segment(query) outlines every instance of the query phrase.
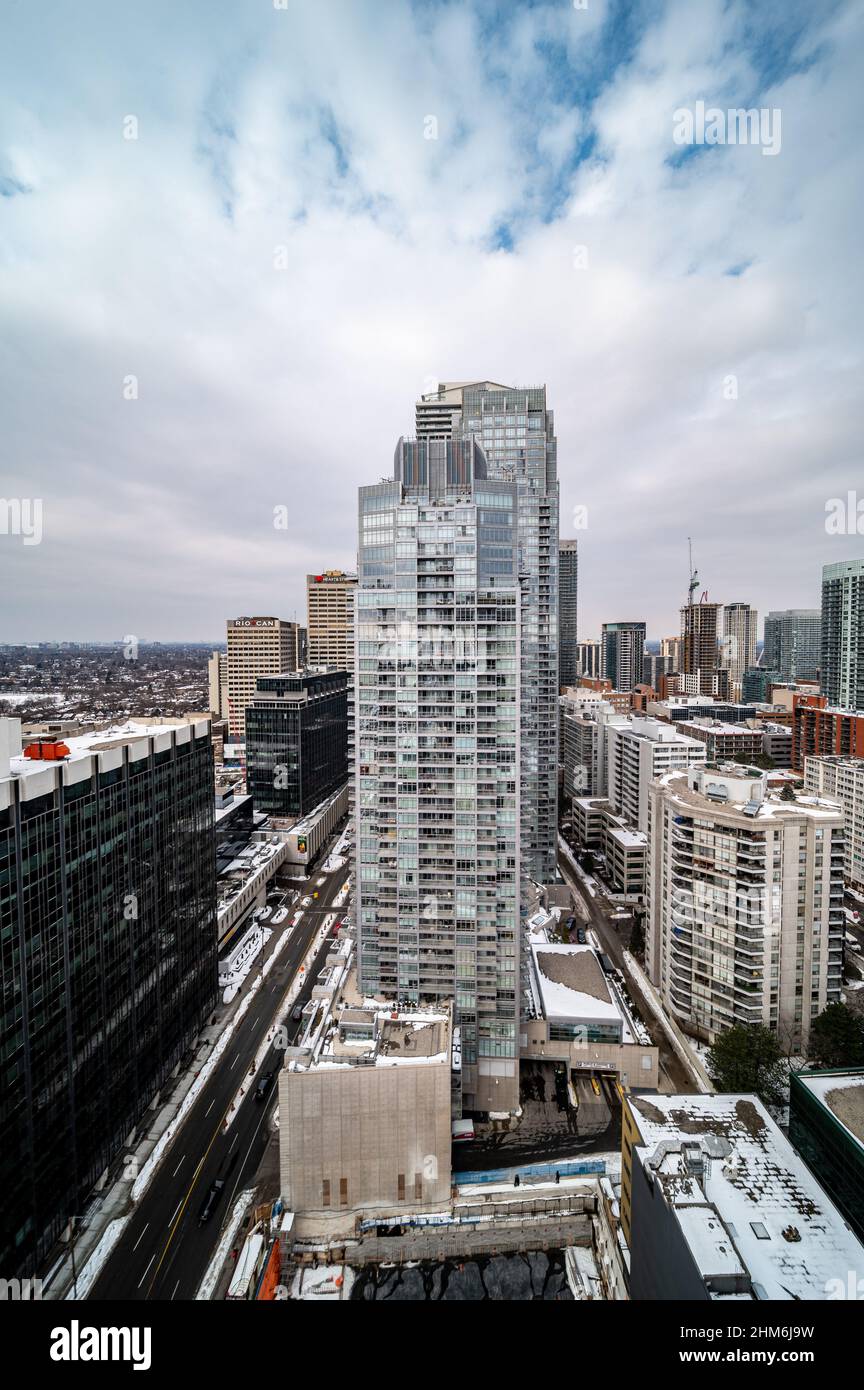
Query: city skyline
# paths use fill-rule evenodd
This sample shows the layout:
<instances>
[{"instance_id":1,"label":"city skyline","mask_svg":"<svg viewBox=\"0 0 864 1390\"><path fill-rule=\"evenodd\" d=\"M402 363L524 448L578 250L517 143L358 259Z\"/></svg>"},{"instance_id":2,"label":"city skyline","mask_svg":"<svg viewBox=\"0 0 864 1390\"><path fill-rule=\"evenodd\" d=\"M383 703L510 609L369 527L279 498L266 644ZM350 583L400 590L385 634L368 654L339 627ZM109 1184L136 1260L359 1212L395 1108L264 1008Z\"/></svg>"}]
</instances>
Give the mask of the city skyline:
<instances>
[{"instance_id":1,"label":"city skyline","mask_svg":"<svg viewBox=\"0 0 864 1390\"><path fill-rule=\"evenodd\" d=\"M837 528L837 506L857 484L855 313L860 182L855 178L857 77L863 39L853 6L679 4L635 8L592 1L587 9L537 5L508 14L487 3L314 9L236 13L227 32L213 6L164 12L177 46L162 63L165 26L133 14L122 32L101 22L101 6L55 15L47 54L37 16L22 13L2 62L0 189L9 253L0 271L10 351L2 387L6 438L3 497L41 500L41 543L2 535L3 576L20 601L0 618L0 640L144 638L212 641L229 611L303 613L305 575L322 565L355 568L353 493L372 471L385 471L397 438L412 431L411 402L442 378L546 381L560 443L561 535L580 539L580 631L592 634L629 607L635 566L649 635L670 632L687 585L687 536L712 599L751 603L758 611L817 606L822 565L861 556L857 512ZM737 144L684 151L675 143L673 113L704 96L730 108L752 102L783 111L782 146L773 157ZM313 537L326 516L327 546ZM59 62L85 49L86 64Z\"/></svg>"}]
</instances>

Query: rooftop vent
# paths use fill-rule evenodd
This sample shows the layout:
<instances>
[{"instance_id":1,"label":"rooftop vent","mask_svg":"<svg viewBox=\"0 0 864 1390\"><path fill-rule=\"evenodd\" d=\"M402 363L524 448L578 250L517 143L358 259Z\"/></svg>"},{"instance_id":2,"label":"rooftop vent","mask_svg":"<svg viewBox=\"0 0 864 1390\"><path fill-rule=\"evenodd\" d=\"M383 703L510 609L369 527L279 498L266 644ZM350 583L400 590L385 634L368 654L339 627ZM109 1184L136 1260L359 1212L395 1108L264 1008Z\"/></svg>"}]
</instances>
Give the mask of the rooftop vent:
<instances>
[{"instance_id":1,"label":"rooftop vent","mask_svg":"<svg viewBox=\"0 0 864 1390\"><path fill-rule=\"evenodd\" d=\"M53 741L39 741L28 744L23 751L23 757L33 760L56 761L64 759L70 756L70 749L64 742Z\"/></svg>"}]
</instances>

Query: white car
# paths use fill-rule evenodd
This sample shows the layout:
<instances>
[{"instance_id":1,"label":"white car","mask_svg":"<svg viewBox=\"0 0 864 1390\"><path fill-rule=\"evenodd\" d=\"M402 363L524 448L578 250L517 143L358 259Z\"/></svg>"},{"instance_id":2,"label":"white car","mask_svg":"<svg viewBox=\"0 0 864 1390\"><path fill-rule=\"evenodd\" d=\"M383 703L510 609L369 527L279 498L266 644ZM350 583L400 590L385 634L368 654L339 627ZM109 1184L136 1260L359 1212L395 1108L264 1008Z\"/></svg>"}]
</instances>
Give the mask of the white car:
<instances>
[{"instance_id":1,"label":"white car","mask_svg":"<svg viewBox=\"0 0 864 1390\"><path fill-rule=\"evenodd\" d=\"M272 922L274 926L279 924L287 918L288 914L288 909L284 907L280 907L275 913L272 919Z\"/></svg>"},{"instance_id":2,"label":"white car","mask_svg":"<svg viewBox=\"0 0 864 1390\"><path fill-rule=\"evenodd\" d=\"M258 921L262 922L268 919L272 913L273 908L267 905L260 913L258 917Z\"/></svg>"},{"instance_id":3,"label":"white car","mask_svg":"<svg viewBox=\"0 0 864 1390\"><path fill-rule=\"evenodd\" d=\"M306 908L310 905L312 900L311 896L307 896L302 899L301 907Z\"/></svg>"}]
</instances>

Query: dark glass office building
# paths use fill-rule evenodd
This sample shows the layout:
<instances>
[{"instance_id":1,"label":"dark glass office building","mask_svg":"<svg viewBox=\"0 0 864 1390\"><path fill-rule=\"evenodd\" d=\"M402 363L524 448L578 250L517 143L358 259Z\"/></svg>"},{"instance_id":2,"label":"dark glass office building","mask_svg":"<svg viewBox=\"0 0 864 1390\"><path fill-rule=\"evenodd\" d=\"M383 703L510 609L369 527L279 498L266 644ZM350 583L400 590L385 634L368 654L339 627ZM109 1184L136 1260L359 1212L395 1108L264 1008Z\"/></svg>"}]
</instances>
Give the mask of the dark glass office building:
<instances>
[{"instance_id":1,"label":"dark glass office building","mask_svg":"<svg viewBox=\"0 0 864 1390\"><path fill-rule=\"evenodd\" d=\"M307 814L346 783L348 772L348 674L343 670L291 673L259 678L254 703L246 711L247 787L251 793L255 810L273 815L299 817Z\"/></svg>"},{"instance_id":2,"label":"dark glass office building","mask_svg":"<svg viewBox=\"0 0 864 1390\"><path fill-rule=\"evenodd\" d=\"M99 732L73 741L71 754L59 761L8 755L0 772L0 970L2 974L2 1050L0 1054L0 1270L4 1276L27 1277L37 1272L71 1219L84 1214L93 1185L129 1140L145 1110L192 1045L215 1000L217 985L213 771L209 722Z\"/></svg>"}]
</instances>

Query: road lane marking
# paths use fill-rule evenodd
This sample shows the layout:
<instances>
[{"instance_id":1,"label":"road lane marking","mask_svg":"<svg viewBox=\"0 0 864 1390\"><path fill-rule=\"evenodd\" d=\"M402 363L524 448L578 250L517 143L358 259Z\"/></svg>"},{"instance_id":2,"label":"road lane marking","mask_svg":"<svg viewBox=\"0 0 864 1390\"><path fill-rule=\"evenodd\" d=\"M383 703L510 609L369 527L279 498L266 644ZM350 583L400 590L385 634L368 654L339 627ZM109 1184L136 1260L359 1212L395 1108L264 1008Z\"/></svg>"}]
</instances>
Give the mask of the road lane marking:
<instances>
[{"instance_id":1,"label":"road lane marking","mask_svg":"<svg viewBox=\"0 0 864 1390\"><path fill-rule=\"evenodd\" d=\"M133 1247L133 1251L137 1250L138 1246L144 1235L149 1226L149 1222L145 1224L145 1225L138 1239Z\"/></svg>"},{"instance_id":2,"label":"road lane marking","mask_svg":"<svg viewBox=\"0 0 864 1390\"><path fill-rule=\"evenodd\" d=\"M152 1264L156 1257L155 1251L140 1281L139 1280L138 1288L140 1288L146 1278Z\"/></svg>"},{"instance_id":3,"label":"road lane marking","mask_svg":"<svg viewBox=\"0 0 864 1390\"><path fill-rule=\"evenodd\" d=\"M178 1205L169 1221L169 1230L182 1204L182 1198L181 1201Z\"/></svg>"},{"instance_id":4,"label":"road lane marking","mask_svg":"<svg viewBox=\"0 0 864 1390\"><path fill-rule=\"evenodd\" d=\"M176 1176L180 1168L185 1160L186 1155L184 1154L181 1158L177 1166L172 1175L172 1177Z\"/></svg>"},{"instance_id":5,"label":"road lane marking","mask_svg":"<svg viewBox=\"0 0 864 1390\"><path fill-rule=\"evenodd\" d=\"M145 1298L150 1298L161 1268L178 1228L179 1223L182 1219L182 1215L188 1203L204 1165L216 1140L223 1132L222 1127L233 1105L233 1097L213 1133L208 1145L196 1168L186 1194L181 1204L180 1213L176 1217L170 1231L158 1263L145 1292ZM240 1174L241 1174L262 1125L268 1113L272 1108L272 1104L264 1107L262 1115L254 1134L246 1155L240 1165ZM281 997L286 998L296 979L296 969L290 982ZM237 1182L239 1182L239 1175L232 1194L231 1201L233 1201L237 1190ZM324 950L328 943L324 942L316 956ZM215 1101L215 1097L207 1111L212 1108ZM316 933L312 933L313 940ZM311 938L307 948L311 943Z\"/></svg>"}]
</instances>

